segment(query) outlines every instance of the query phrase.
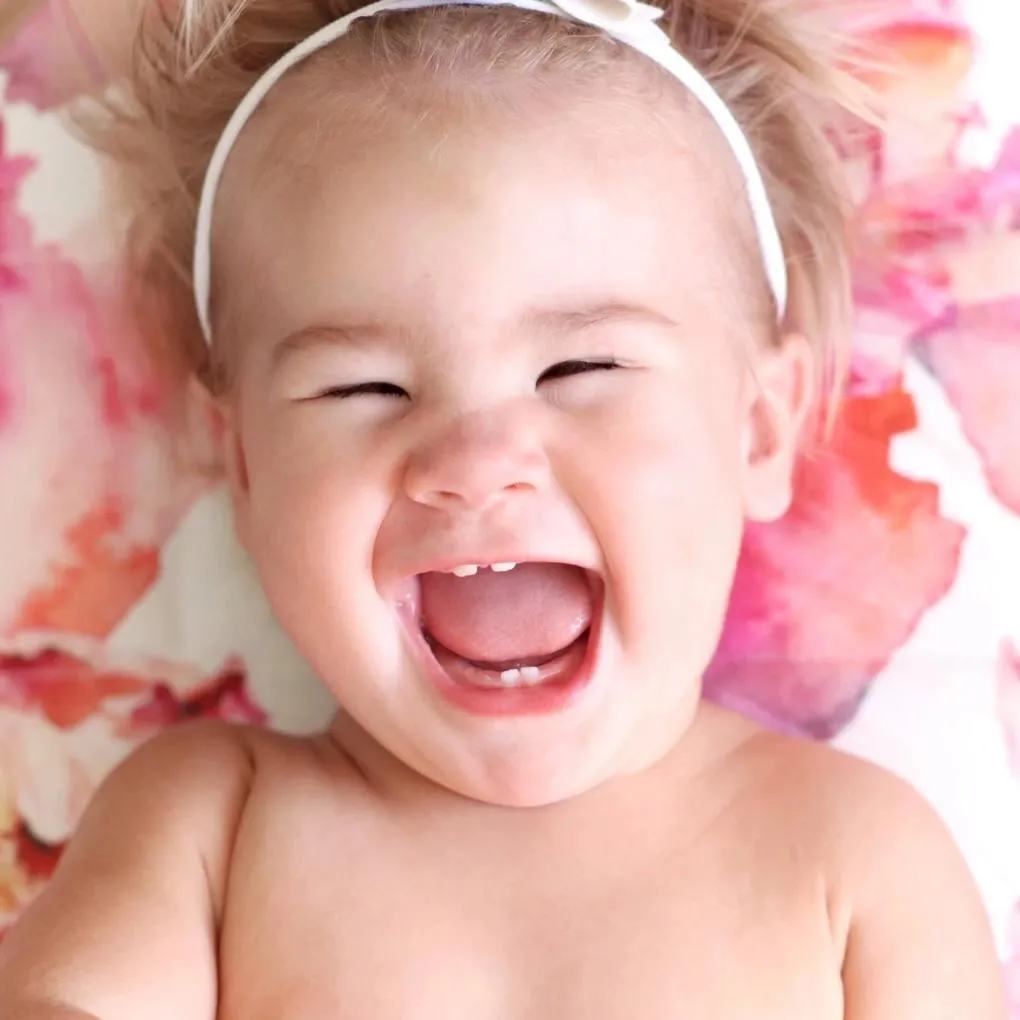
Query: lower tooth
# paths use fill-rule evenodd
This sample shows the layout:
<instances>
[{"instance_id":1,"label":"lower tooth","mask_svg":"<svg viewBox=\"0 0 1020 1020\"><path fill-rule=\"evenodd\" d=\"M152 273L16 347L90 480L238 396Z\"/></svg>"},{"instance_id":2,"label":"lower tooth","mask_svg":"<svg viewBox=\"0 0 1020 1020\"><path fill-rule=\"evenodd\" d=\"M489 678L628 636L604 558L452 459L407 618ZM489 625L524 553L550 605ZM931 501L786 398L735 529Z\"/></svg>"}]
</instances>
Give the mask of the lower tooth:
<instances>
[{"instance_id":1,"label":"lower tooth","mask_svg":"<svg viewBox=\"0 0 1020 1020\"><path fill-rule=\"evenodd\" d=\"M520 681L522 674L522 670L518 669L511 669L503 671L500 675L500 680L503 685L510 686L514 686Z\"/></svg>"},{"instance_id":2,"label":"lower tooth","mask_svg":"<svg viewBox=\"0 0 1020 1020\"><path fill-rule=\"evenodd\" d=\"M520 671L521 680L527 684L537 684L540 679L540 671L538 667L529 667L522 667Z\"/></svg>"}]
</instances>

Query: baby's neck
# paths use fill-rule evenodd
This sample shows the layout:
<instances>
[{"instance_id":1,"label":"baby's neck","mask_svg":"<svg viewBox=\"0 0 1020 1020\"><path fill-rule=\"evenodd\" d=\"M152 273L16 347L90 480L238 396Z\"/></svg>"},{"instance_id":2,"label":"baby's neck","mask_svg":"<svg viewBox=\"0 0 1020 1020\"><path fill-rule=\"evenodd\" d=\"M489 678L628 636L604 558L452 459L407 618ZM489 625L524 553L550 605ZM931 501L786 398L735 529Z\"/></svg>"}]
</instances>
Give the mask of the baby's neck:
<instances>
[{"instance_id":1,"label":"baby's neck","mask_svg":"<svg viewBox=\"0 0 1020 1020\"><path fill-rule=\"evenodd\" d=\"M591 789L555 803L534 808L505 806L468 798L418 772L381 745L344 711L338 711L322 739L326 754L337 757L345 771L354 773L373 795L397 805L414 805L415 809L466 812L495 819L517 818L522 814L579 818L590 813L602 817L615 815L618 800L633 806L635 799L656 798L667 788L671 798L697 785L762 732L752 723L704 700L697 705L692 721L659 759L625 771Z\"/></svg>"}]
</instances>

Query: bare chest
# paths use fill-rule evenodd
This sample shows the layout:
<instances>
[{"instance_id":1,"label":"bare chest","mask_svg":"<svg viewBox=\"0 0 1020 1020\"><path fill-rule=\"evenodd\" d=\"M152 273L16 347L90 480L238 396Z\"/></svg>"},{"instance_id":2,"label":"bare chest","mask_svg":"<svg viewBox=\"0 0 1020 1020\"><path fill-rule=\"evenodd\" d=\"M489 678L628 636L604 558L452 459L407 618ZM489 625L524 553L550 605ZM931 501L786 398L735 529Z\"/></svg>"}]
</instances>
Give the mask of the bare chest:
<instances>
[{"instance_id":1,"label":"bare chest","mask_svg":"<svg viewBox=\"0 0 1020 1020\"><path fill-rule=\"evenodd\" d=\"M467 840L460 846L362 836L340 847L263 834L270 842L239 848L221 939L221 1020L632 1020L755 1018L759 1020L837 1020L842 1014L838 965L834 961L824 902L816 882L770 867L740 846L704 846L636 864L624 855L573 851L565 855L550 844L544 856L530 848L519 856Z\"/></svg>"}]
</instances>

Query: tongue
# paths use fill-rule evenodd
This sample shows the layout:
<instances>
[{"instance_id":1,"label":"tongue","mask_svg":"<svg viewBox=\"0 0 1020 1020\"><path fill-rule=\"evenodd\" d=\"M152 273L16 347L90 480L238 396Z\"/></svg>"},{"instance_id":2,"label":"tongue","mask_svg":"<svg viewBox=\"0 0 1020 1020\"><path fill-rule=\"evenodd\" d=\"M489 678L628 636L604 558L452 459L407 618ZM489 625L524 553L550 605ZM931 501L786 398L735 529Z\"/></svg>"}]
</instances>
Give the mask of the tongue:
<instances>
[{"instance_id":1,"label":"tongue","mask_svg":"<svg viewBox=\"0 0 1020 1020\"><path fill-rule=\"evenodd\" d=\"M420 577L422 624L430 636L454 654L475 663L536 663L563 650L587 630L591 619L591 593L582 569L564 564L527 563L505 573L482 569L473 577L459 578L451 574L427 573Z\"/></svg>"}]
</instances>

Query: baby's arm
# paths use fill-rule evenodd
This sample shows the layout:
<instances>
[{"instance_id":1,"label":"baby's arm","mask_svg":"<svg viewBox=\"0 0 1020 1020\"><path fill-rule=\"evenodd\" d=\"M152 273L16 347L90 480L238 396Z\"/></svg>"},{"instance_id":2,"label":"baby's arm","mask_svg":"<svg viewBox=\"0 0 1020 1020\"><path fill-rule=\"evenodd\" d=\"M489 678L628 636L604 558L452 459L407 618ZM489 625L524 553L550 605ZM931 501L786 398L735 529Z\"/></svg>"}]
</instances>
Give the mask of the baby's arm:
<instances>
[{"instance_id":1,"label":"baby's arm","mask_svg":"<svg viewBox=\"0 0 1020 1020\"><path fill-rule=\"evenodd\" d=\"M844 963L845 1020L1006 1020L1004 985L984 907L960 853L932 809L905 784L870 769L863 773L859 790L846 791L856 804L847 812L852 823L845 833L847 871L852 876L849 894L852 900Z\"/></svg>"},{"instance_id":2,"label":"baby's arm","mask_svg":"<svg viewBox=\"0 0 1020 1020\"><path fill-rule=\"evenodd\" d=\"M217 1006L217 929L233 838L251 781L252 762L241 735L225 727L184 727L152 741L114 773L97 795L49 887L0 946L0 1018L10 1020L214 1020Z\"/></svg>"}]
</instances>

